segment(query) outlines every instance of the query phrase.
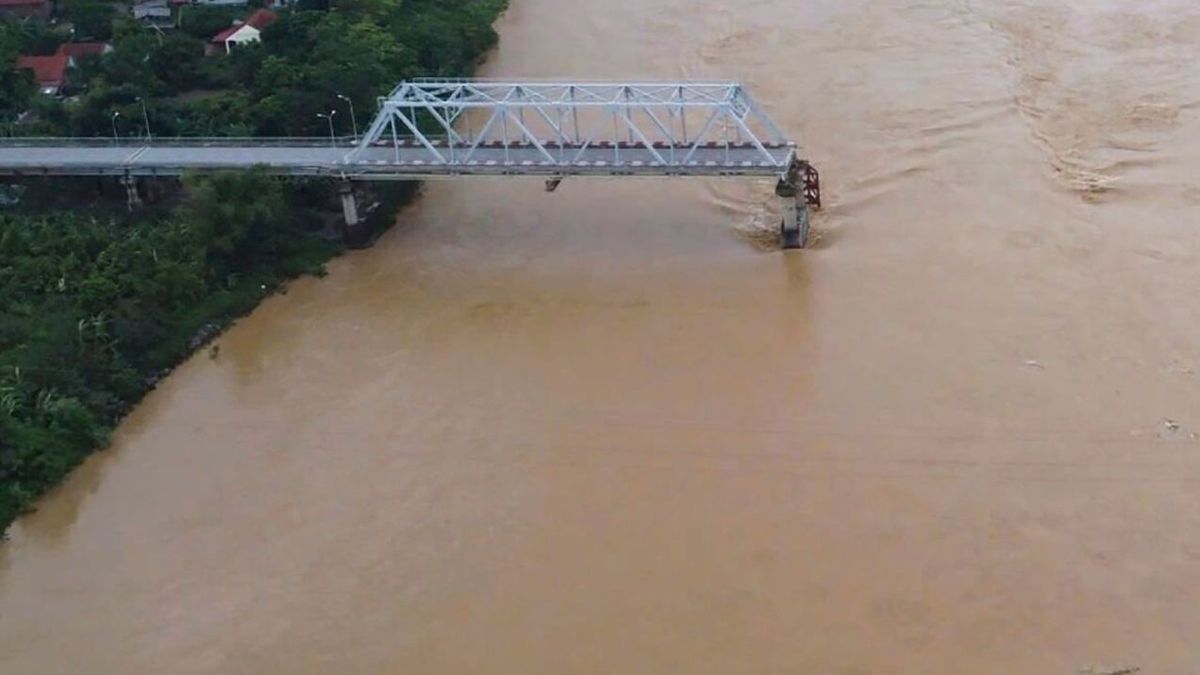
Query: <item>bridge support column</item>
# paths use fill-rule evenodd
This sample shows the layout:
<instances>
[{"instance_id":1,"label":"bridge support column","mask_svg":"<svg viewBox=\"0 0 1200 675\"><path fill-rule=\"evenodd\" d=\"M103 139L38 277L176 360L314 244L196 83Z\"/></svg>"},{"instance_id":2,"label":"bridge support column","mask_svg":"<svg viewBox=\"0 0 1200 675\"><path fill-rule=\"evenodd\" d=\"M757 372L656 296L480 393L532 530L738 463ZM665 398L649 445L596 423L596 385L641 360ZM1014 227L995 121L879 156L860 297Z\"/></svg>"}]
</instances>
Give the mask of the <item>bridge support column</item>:
<instances>
[{"instance_id":1,"label":"bridge support column","mask_svg":"<svg viewBox=\"0 0 1200 675\"><path fill-rule=\"evenodd\" d=\"M780 200L782 214L781 233L781 246L785 249L797 249L807 247L810 225L809 209L807 202L799 196L798 186L782 181L777 185L776 193Z\"/></svg>"},{"instance_id":2,"label":"bridge support column","mask_svg":"<svg viewBox=\"0 0 1200 675\"><path fill-rule=\"evenodd\" d=\"M143 201L149 204L156 204L162 199L163 191L162 186L158 177L151 176L143 179L140 184L143 195Z\"/></svg>"},{"instance_id":3,"label":"bridge support column","mask_svg":"<svg viewBox=\"0 0 1200 675\"><path fill-rule=\"evenodd\" d=\"M137 178L130 175L126 175L120 180L127 190L127 207L131 212L137 207L142 205L142 201L138 191L138 185Z\"/></svg>"},{"instance_id":4,"label":"bridge support column","mask_svg":"<svg viewBox=\"0 0 1200 675\"><path fill-rule=\"evenodd\" d=\"M357 201L352 181L342 181L338 188L344 217L343 240L347 245L353 248L363 248L368 243L369 235L368 227L359 217Z\"/></svg>"}]
</instances>

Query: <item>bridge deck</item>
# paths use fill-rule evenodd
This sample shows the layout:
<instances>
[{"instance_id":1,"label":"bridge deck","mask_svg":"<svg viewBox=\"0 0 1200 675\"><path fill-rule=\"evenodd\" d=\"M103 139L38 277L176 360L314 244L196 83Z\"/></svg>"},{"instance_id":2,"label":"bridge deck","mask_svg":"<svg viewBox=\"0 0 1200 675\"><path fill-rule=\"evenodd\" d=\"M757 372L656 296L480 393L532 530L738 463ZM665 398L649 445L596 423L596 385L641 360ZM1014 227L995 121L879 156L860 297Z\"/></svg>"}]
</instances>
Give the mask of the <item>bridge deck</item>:
<instances>
[{"instance_id":1,"label":"bridge deck","mask_svg":"<svg viewBox=\"0 0 1200 675\"><path fill-rule=\"evenodd\" d=\"M315 141L285 143L236 143L215 141L187 144L185 139L172 139L150 143L55 143L48 141L6 141L0 144L0 175L91 175L176 176L191 171L217 171L261 166L278 175L327 176L381 180L432 178L450 176L526 175L533 176L745 176L778 177L786 172L796 151L789 143L764 146L771 162L755 144L707 144L693 149L657 144L650 146L631 144L544 145L546 153L531 144L481 145L468 156L464 147L448 148L444 142L434 146L442 159L425 147L411 142L377 144L359 149L351 144L325 144Z\"/></svg>"}]
</instances>

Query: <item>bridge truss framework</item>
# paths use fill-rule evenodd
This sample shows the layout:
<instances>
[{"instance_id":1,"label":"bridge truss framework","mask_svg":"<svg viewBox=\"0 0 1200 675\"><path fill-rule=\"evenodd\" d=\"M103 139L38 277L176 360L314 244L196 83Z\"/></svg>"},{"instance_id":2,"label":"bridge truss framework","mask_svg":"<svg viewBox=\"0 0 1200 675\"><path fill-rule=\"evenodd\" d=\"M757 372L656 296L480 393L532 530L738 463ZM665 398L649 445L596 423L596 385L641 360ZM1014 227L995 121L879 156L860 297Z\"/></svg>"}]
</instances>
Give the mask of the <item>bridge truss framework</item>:
<instances>
[{"instance_id":1,"label":"bridge truss framework","mask_svg":"<svg viewBox=\"0 0 1200 675\"><path fill-rule=\"evenodd\" d=\"M775 179L783 205L784 245L802 245L807 238L808 207L821 204L817 172L741 84L734 82L548 82L428 79L403 82L379 102L378 113L361 138L232 139L167 138L145 139L0 139L0 175L116 175L124 178L135 201L137 177L168 176L262 166L275 174L331 177L342 181L347 221L357 221L350 181L488 176L529 176L545 178L551 191L564 178L574 176L631 176L758 177Z\"/></svg>"},{"instance_id":2,"label":"bridge truss framework","mask_svg":"<svg viewBox=\"0 0 1200 675\"><path fill-rule=\"evenodd\" d=\"M402 84L380 102L380 111L350 159L351 163L370 162L372 148L390 147L394 164L452 168L462 173L534 173L564 175L785 175L796 154L796 148L739 83L620 83L520 82L465 80L421 80Z\"/></svg>"}]
</instances>

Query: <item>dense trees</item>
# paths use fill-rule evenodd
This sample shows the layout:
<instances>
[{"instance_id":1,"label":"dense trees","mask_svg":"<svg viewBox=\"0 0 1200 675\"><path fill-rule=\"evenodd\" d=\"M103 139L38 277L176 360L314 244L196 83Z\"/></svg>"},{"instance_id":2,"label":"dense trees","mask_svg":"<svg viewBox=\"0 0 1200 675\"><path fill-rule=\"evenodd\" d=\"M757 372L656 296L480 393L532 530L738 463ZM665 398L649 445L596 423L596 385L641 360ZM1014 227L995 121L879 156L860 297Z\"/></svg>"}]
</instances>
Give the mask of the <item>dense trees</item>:
<instances>
[{"instance_id":1,"label":"dense trees","mask_svg":"<svg viewBox=\"0 0 1200 675\"><path fill-rule=\"evenodd\" d=\"M60 103L61 110L44 112L38 132L94 136L110 135L110 114L140 97L147 101L163 134L200 135L320 135L325 132L315 114L339 105L338 93L352 98L359 111L373 111L375 98L388 92L399 80L414 76L466 74L497 38L491 24L506 0L339 0L329 3L302 3L264 31L261 43L238 48L231 56L205 57L206 40L248 10L187 5L182 11L179 30L161 32L128 20L118 21L112 31L114 51L99 63L80 70L75 84L83 93L78 99ZM0 60L10 51L53 48L56 43L39 33L6 40L0 32ZM73 0L68 11L91 12L95 0ZM220 91L227 92L215 109L207 97ZM349 134L349 118L343 113L345 128L338 131Z\"/></svg>"},{"instance_id":2,"label":"dense trees","mask_svg":"<svg viewBox=\"0 0 1200 675\"><path fill-rule=\"evenodd\" d=\"M106 437L108 428L148 389L156 373L172 365L188 351L189 341L201 326L244 312L285 278L316 269L338 246L319 236L309 211L288 206L305 201L291 192L307 189L303 184L283 182L252 172L190 179L189 198L174 212L138 219L51 211L37 216L0 214L0 427L0 523L6 524L35 496L45 490Z\"/></svg>"},{"instance_id":3,"label":"dense trees","mask_svg":"<svg viewBox=\"0 0 1200 675\"><path fill-rule=\"evenodd\" d=\"M18 54L43 55L54 52L58 39L43 25L33 22L0 21L0 135L12 135L14 122L19 114L26 110L34 99L37 90L31 72L14 70Z\"/></svg>"},{"instance_id":4,"label":"dense trees","mask_svg":"<svg viewBox=\"0 0 1200 675\"><path fill-rule=\"evenodd\" d=\"M17 57L17 52L9 45L0 42L0 116L9 120L14 120L17 115L28 107L28 103L36 90L33 78L29 72L13 70ZM6 128L0 129L0 135L11 135L11 122Z\"/></svg>"},{"instance_id":5,"label":"dense trees","mask_svg":"<svg viewBox=\"0 0 1200 675\"><path fill-rule=\"evenodd\" d=\"M112 36L112 22L114 13L112 4L91 0L69 0L67 7L67 12L75 32L75 37L80 40L109 40Z\"/></svg>"},{"instance_id":6,"label":"dense trees","mask_svg":"<svg viewBox=\"0 0 1200 675\"><path fill-rule=\"evenodd\" d=\"M173 365L193 348L198 329L244 313L286 278L317 270L340 246L319 235L317 207L329 197L327 184L276 180L253 172L185 179L186 199L176 208L129 215L121 209L99 211L34 208L29 202L19 211L0 211L0 531L39 495L62 478L87 453L105 443L111 426ZM262 42L221 57L203 57L205 39L232 19L228 10L186 7L181 30L159 33L128 21L114 24L114 53L80 68L80 95L65 102L38 95L31 78L10 68L18 53L53 53L63 36L33 22L0 22L0 131L11 135L17 115L26 112L18 133L108 136L117 111L120 135L144 135L141 106L144 100L155 135L326 134L314 115L339 105L338 94L351 97L365 123L378 97L403 78L422 75L465 75L497 38L490 26L505 0L302 0L263 33ZM89 0L75 0L67 11L90 12ZM100 37L105 25L86 29Z\"/></svg>"}]
</instances>

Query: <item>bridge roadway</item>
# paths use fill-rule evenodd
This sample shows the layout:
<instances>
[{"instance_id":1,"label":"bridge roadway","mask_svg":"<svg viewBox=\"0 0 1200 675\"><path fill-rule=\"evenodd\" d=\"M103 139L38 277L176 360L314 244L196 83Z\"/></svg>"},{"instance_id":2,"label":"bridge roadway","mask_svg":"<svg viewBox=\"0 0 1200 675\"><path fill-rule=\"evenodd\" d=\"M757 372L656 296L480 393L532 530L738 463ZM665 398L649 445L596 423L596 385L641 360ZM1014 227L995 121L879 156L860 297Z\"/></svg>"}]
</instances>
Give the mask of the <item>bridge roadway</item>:
<instances>
[{"instance_id":1,"label":"bridge roadway","mask_svg":"<svg viewBox=\"0 0 1200 675\"><path fill-rule=\"evenodd\" d=\"M708 143L694 148L652 144L653 152L643 144L612 143L543 145L545 151L531 144L485 144L471 151L459 145L452 149L443 141L430 143L443 159L415 141L382 142L360 148L348 139L333 142L306 138L275 141L191 139L165 139L148 142L104 142L58 139L7 139L0 142L0 175L103 176L177 176L183 173L243 169L258 165L277 175L318 176L365 180L396 180L467 176L710 176L777 177L785 175L796 154L792 144Z\"/></svg>"}]
</instances>

